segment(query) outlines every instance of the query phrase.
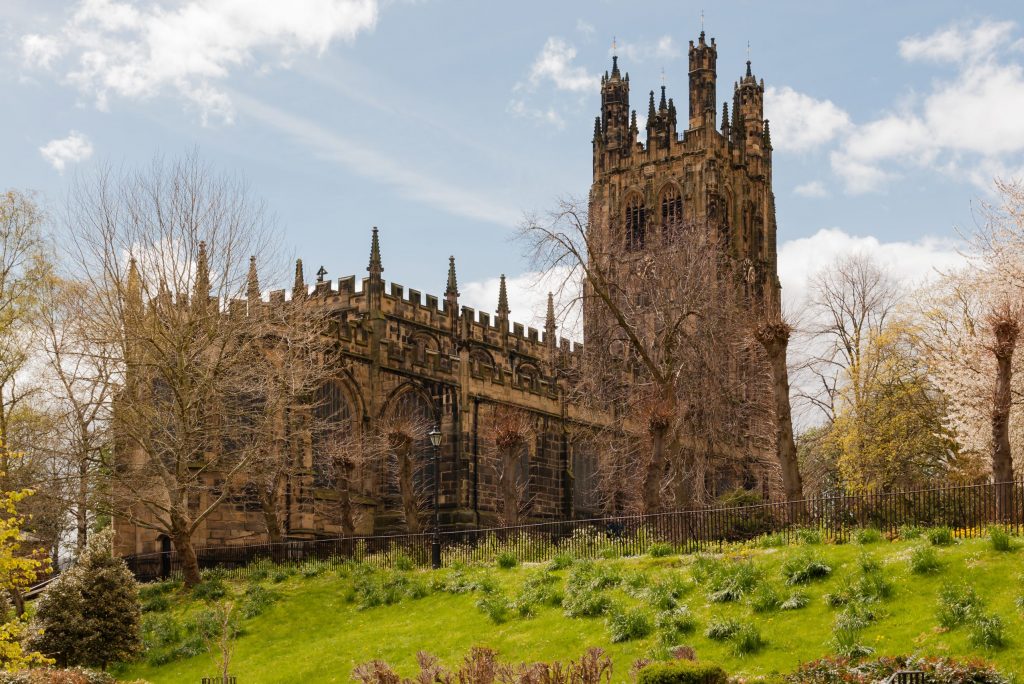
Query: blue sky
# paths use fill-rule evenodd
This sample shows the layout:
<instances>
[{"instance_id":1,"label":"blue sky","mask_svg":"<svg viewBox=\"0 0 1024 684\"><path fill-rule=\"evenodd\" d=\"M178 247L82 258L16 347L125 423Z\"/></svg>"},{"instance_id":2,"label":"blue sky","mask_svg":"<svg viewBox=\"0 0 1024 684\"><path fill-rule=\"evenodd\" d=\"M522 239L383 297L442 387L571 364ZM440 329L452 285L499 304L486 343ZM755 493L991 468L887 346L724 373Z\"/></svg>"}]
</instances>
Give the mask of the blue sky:
<instances>
[{"instance_id":1,"label":"blue sky","mask_svg":"<svg viewBox=\"0 0 1024 684\"><path fill-rule=\"evenodd\" d=\"M157 153L176 155L194 148L220 169L243 172L286 229L288 248L315 270L322 262L332 277L364 272L371 225L381 226L386 278L438 295L443 290L448 254L455 253L466 302L491 309L497 274L521 275L530 268L510 238L524 211L549 208L560 194L585 195L590 183L592 122L599 109L598 75L609 67L611 38L617 38L621 66L631 74L633 107L645 114L647 91L665 82L677 102L686 102L686 46L700 32L700 2L515 2L328 0L0 0L0 81L5 103L0 110L0 186L38 191L43 202L56 207L70 179L101 162L143 164ZM775 145L774 174L783 284L792 303L808 273L842 250L872 249L913 277L955 261L955 227L971 225L971 205L985 198L993 175L1024 175L1024 12L1018 2L932 2L723 2L704 9L704 29L719 42L719 101L728 98L750 50L754 73L769 87L766 106ZM538 295L523 277L514 278L513 317L529 322Z\"/></svg>"}]
</instances>

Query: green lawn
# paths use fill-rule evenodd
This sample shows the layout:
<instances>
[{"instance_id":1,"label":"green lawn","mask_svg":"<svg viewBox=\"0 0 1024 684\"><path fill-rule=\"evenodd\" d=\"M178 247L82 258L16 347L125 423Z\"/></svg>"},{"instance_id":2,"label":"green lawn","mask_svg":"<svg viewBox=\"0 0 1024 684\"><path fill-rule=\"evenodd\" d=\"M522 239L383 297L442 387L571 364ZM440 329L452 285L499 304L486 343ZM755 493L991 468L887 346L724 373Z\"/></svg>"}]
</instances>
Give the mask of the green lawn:
<instances>
[{"instance_id":1,"label":"green lawn","mask_svg":"<svg viewBox=\"0 0 1024 684\"><path fill-rule=\"evenodd\" d=\"M680 600L696 617L696 629L677 641L693 646L701 660L717 662L732 674L758 675L792 671L799 664L831 653L832 626L841 608L829 607L823 597L850 587L861 574L861 554L874 554L893 590L890 597L870 606L877 619L864 630L859 641L880 655L915 653L961 657L982 656L1007 673L1024 673L1024 615L1015 600L1024 593L1024 551L995 552L987 539L966 540L949 547L934 547L943 565L939 573L914 575L907 565L912 549L929 543L924 539L864 544L791 546L778 548L735 548L724 554L724 565L741 556L753 561L763 582L773 584L784 598L790 593L780 567L787 558L807 552L818 554L833 570L828 577L800 587L811 599L805 609L754 614L747 596L736 603L711 602L707 585L693 581L696 555L599 560L595 565L623 579L605 591L618 606L643 606L653 622L656 613L641 585L671 578L684 580L689 587ZM495 624L476 606L481 590L454 595L436 587L450 581L454 570L404 572L416 584L435 587L423 598L406 598L392 605L360 609L353 595L353 570L306 577L296 573L275 584L269 577L260 583L281 597L260 615L241 621L244 632L237 640L232 670L240 683L350 682L354 665L376 658L385 659L405 675L413 675L416 651L426 650L455 665L473 644L494 647L505 660L528 661L577 658L588 646L600 646L613 657L616 681L625 681L632 661L658 653L658 635L612 644L606 617L568 618L558 605L545 605L529 618L512 617L504 624ZM967 580L984 600L986 611L1001 616L1007 643L1002 648L985 650L971 645L967 626L946 631L939 628L936 617L937 596L944 583ZM142 678L155 684L196 682L215 671L211 654L204 654L158 666L141 661L118 672L122 679ZM730 617L757 625L767 643L758 654L736 656L730 644L708 640L703 634L710 621ZM504 570L493 567L464 568L462 575L478 581L490 576L498 589L490 595L516 597L525 579L545 573L547 565L537 564ZM148 613L148 621L169 614L180 620L205 609L206 604L175 592L169 613ZM556 588L563 589L572 567L556 571ZM237 603L248 583L228 582Z\"/></svg>"}]
</instances>

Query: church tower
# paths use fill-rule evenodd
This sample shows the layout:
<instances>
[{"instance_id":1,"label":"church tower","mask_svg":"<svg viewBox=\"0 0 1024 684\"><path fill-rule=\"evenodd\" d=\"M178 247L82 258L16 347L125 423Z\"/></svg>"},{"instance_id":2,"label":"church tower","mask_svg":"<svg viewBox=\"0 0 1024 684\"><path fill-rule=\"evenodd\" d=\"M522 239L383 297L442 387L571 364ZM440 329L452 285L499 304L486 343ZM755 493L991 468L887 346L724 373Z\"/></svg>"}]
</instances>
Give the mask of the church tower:
<instances>
[{"instance_id":1,"label":"church tower","mask_svg":"<svg viewBox=\"0 0 1024 684\"><path fill-rule=\"evenodd\" d=\"M683 132L678 130L676 106L663 84L659 94L649 91L645 139L640 141L636 111L629 108L629 74L621 74L617 56L613 56L612 69L601 78L601 114L595 121L593 141L593 180L590 196L590 236L608 247L600 258L610 259L612 268L629 268L649 250L656 250L671 238L673 225L703 225L716 232L746 276L745 281L754 300L772 308L779 307L775 212L771 173L771 145L768 124L763 115L764 83L754 77L749 60L744 75L735 82L731 105L723 101L721 123L716 126L717 102L717 47L713 37L709 43L702 30L697 41L689 42L688 115Z\"/></svg>"}]
</instances>

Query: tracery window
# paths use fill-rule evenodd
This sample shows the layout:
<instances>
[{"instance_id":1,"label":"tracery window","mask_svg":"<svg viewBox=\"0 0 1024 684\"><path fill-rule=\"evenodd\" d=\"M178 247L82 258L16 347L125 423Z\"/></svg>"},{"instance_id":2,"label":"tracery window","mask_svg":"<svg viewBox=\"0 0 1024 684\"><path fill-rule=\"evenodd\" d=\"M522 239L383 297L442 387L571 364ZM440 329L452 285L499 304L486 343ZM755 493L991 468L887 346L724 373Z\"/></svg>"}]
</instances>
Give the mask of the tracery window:
<instances>
[{"instance_id":1,"label":"tracery window","mask_svg":"<svg viewBox=\"0 0 1024 684\"><path fill-rule=\"evenodd\" d=\"M683 219L682 204L682 198L677 188L670 186L662 193L661 208L661 219L662 223L663 237L666 243L673 242L681 231L681 227Z\"/></svg>"},{"instance_id":2,"label":"tracery window","mask_svg":"<svg viewBox=\"0 0 1024 684\"><path fill-rule=\"evenodd\" d=\"M597 512L600 505L598 488L599 480L596 454L592 443L584 439L573 444L572 451L573 485L573 501L575 510L591 513Z\"/></svg>"},{"instance_id":3,"label":"tracery window","mask_svg":"<svg viewBox=\"0 0 1024 684\"><path fill-rule=\"evenodd\" d=\"M346 394L340 382L332 381L320 387L316 394L313 412L314 424L311 434L313 486L319 488L334 488L338 481L336 464L343 455L342 450L354 446L346 443L352 429L352 411Z\"/></svg>"},{"instance_id":4,"label":"tracery window","mask_svg":"<svg viewBox=\"0 0 1024 684\"><path fill-rule=\"evenodd\" d=\"M624 218L626 249L630 251L636 251L644 249L646 240L647 221L646 210L642 198L635 193L627 200Z\"/></svg>"}]
</instances>

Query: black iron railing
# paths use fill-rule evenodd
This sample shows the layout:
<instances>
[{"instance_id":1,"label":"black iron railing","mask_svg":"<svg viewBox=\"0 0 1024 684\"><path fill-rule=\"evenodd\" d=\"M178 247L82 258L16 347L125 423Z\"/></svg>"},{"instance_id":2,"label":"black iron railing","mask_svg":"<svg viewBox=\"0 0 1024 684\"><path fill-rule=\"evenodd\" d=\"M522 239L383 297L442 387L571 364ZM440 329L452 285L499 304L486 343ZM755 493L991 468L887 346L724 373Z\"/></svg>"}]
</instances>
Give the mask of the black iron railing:
<instances>
[{"instance_id":1,"label":"black iron railing","mask_svg":"<svg viewBox=\"0 0 1024 684\"><path fill-rule=\"evenodd\" d=\"M819 535L823 541L846 541L857 529L872 528L893 536L904 526L949 527L956 538L983 536L990 525L1002 525L1011 533L1020 534L1024 526L1024 482L949 486L920 490L877 493L639 515L622 515L590 519L541 522L518 526L441 532L442 565L494 560L499 554L511 554L520 562L545 561L562 552L578 558L640 555L657 543L672 552L690 552L718 548L727 543L744 541L775 534L779 543L788 543L799 535ZM219 567L236 574L279 563L302 563L335 566L352 559L385 568L430 565L431 533L339 538L196 548L200 569ZM126 561L140 580L149 580L179 573L182 564L176 551L129 556Z\"/></svg>"}]
</instances>

